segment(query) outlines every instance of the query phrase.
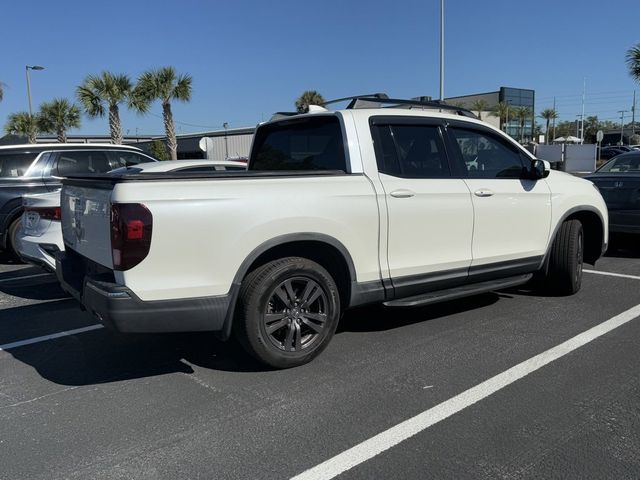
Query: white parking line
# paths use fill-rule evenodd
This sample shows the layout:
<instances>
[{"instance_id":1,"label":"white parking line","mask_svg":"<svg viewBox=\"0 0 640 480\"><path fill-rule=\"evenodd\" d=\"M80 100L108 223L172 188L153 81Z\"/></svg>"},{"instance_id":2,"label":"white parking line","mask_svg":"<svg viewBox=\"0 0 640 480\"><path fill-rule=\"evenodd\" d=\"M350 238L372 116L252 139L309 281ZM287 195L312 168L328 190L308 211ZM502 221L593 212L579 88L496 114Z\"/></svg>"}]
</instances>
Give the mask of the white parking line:
<instances>
[{"instance_id":1,"label":"white parking line","mask_svg":"<svg viewBox=\"0 0 640 480\"><path fill-rule=\"evenodd\" d=\"M56 339L62 337L83 333L103 328L103 324L94 324L89 326L66 331L64 331L52 334L14 342L2 345L0 345L0 351L6 350L46 341Z\"/></svg>"},{"instance_id":2,"label":"white parking line","mask_svg":"<svg viewBox=\"0 0 640 480\"><path fill-rule=\"evenodd\" d=\"M40 274L28 275L24 276L1 279L0 278L0 283L8 282L11 281L15 281L25 279L40 277L45 276L50 276L54 274L50 273L42 273Z\"/></svg>"},{"instance_id":3,"label":"white parking line","mask_svg":"<svg viewBox=\"0 0 640 480\"><path fill-rule=\"evenodd\" d=\"M632 275L615 273L611 272L607 272L592 270L583 269L583 272L588 273L617 277L635 279L640 280L640 276L636 276Z\"/></svg>"},{"instance_id":4,"label":"white parking line","mask_svg":"<svg viewBox=\"0 0 640 480\"><path fill-rule=\"evenodd\" d=\"M640 304L570 339L507 370L405 421L400 423L296 476L291 480L328 480L368 460L437 423L472 405L505 387L588 343L640 316Z\"/></svg>"}]
</instances>

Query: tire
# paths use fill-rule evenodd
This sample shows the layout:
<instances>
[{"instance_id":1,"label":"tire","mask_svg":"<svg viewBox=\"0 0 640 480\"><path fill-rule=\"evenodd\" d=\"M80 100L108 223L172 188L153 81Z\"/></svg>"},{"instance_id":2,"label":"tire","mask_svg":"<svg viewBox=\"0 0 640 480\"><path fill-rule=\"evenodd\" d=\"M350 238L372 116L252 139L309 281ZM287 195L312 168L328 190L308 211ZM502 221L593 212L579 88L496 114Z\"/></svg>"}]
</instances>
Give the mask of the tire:
<instances>
[{"instance_id":1,"label":"tire","mask_svg":"<svg viewBox=\"0 0 640 480\"><path fill-rule=\"evenodd\" d=\"M579 220L566 220L561 226L555 238L550 252L549 265L547 276L547 288L550 293L558 295L571 295L577 293L581 287L584 247L584 236L582 224Z\"/></svg>"},{"instance_id":2,"label":"tire","mask_svg":"<svg viewBox=\"0 0 640 480\"><path fill-rule=\"evenodd\" d=\"M309 362L324 350L333 336L340 317L340 300L336 283L329 273L320 265L308 259L297 257L288 257L270 262L252 272L246 277L241 286L234 322L234 333L245 350L259 361L274 368L288 368L298 366Z\"/></svg>"},{"instance_id":3,"label":"tire","mask_svg":"<svg viewBox=\"0 0 640 480\"><path fill-rule=\"evenodd\" d=\"M18 246L17 242L19 233L21 228L21 217L17 217L10 225L7 232L6 245L6 249L18 257Z\"/></svg>"}]
</instances>

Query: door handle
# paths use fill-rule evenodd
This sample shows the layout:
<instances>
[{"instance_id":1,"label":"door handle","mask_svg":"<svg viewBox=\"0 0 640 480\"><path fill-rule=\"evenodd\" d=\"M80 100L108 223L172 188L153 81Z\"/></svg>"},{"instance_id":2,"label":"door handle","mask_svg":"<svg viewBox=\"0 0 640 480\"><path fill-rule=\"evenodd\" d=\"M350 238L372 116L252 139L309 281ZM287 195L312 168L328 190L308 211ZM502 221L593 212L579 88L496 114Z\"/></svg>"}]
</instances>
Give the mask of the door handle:
<instances>
[{"instance_id":1,"label":"door handle","mask_svg":"<svg viewBox=\"0 0 640 480\"><path fill-rule=\"evenodd\" d=\"M409 198L414 196L415 194L413 191L405 189L399 189L391 192L390 193L391 196L397 198Z\"/></svg>"},{"instance_id":2,"label":"door handle","mask_svg":"<svg viewBox=\"0 0 640 480\"><path fill-rule=\"evenodd\" d=\"M475 195L479 197L489 197L495 194L494 193L494 192L488 189L479 189L474 192Z\"/></svg>"}]
</instances>

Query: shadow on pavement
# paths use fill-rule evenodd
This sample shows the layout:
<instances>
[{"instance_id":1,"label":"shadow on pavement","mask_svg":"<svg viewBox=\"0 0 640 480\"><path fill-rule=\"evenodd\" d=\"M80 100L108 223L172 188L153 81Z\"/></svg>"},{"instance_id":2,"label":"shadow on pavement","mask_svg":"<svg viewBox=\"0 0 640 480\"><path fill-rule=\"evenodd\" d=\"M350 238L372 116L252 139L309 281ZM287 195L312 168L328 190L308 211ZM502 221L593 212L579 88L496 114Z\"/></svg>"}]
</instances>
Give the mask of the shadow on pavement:
<instances>
[{"instance_id":1,"label":"shadow on pavement","mask_svg":"<svg viewBox=\"0 0 640 480\"><path fill-rule=\"evenodd\" d=\"M122 335L103 329L8 350L14 358L32 367L45 379L58 384L74 386L106 383L180 372L187 374L193 373L192 365L213 370L242 373L251 372L263 372L271 370L250 357L234 339L224 342L219 341L212 333L157 334L132 334ZM366 332L383 331L487 306L497 302L500 297L496 294L485 294L422 308L404 309L392 309L381 306L373 306L355 309L347 313L339 325L337 334L344 332ZM50 321L55 321L56 316L76 315L76 322L95 323L89 316L80 316L74 309L65 307L49 316ZM9 318L28 306L0 311L0 318ZM33 335L37 336L78 327L71 325ZM22 315L23 320L28 321L29 315Z\"/></svg>"},{"instance_id":2,"label":"shadow on pavement","mask_svg":"<svg viewBox=\"0 0 640 480\"><path fill-rule=\"evenodd\" d=\"M386 307L382 305L373 305L354 309L346 313L338 326L337 333L345 331L360 332L385 331L446 316L452 315L491 305L499 301L499 296L494 293L488 293L420 307L408 308Z\"/></svg>"},{"instance_id":3,"label":"shadow on pavement","mask_svg":"<svg viewBox=\"0 0 640 480\"><path fill-rule=\"evenodd\" d=\"M22 280L20 279L0 282L0 292L15 297L34 300L56 300L70 297L67 293L63 291L60 285L55 277L42 277Z\"/></svg>"},{"instance_id":4,"label":"shadow on pavement","mask_svg":"<svg viewBox=\"0 0 640 480\"><path fill-rule=\"evenodd\" d=\"M640 235L630 235L612 234L610 237L610 244L605 255L606 257L619 258L640 258Z\"/></svg>"},{"instance_id":5,"label":"shadow on pavement","mask_svg":"<svg viewBox=\"0 0 640 480\"><path fill-rule=\"evenodd\" d=\"M5 251L0 251L0 265L24 265L24 261L23 263L15 254Z\"/></svg>"}]
</instances>

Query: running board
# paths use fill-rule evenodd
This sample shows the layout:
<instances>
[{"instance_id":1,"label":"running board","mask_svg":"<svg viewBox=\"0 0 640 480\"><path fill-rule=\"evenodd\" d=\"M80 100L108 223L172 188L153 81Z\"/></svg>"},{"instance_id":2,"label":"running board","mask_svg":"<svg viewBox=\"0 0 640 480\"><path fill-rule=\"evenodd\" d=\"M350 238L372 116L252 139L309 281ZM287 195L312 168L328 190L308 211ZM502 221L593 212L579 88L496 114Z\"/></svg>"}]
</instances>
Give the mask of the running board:
<instances>
[{"instance_id":1,"label":"running board","mask_svg":"<svg viewBox=\"0 0 640 480\"><path fill-rule=\"evenodd\" d=\"M395 307L412 307L447 301L459 298L508 288L524 284L532 278L534 274L524 274L501 279L466 285L449 289L441 290L404 298L384 302L384 306Z\"/></svg>"}]
</instances>

